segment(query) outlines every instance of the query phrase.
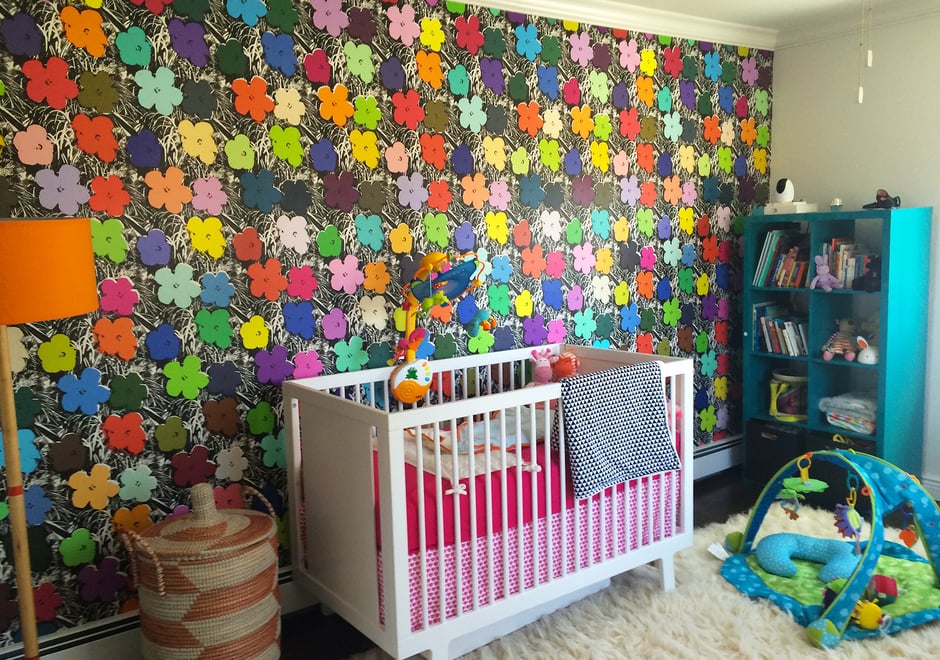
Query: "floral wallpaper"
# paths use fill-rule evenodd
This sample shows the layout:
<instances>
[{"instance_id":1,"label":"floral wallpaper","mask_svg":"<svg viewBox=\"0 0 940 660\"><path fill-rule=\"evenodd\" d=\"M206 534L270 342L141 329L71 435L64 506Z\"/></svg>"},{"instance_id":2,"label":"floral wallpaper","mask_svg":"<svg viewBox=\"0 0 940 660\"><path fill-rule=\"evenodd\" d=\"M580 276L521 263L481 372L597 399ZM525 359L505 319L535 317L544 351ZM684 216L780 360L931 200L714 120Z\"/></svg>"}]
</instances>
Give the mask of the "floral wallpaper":
<instances>
[{"instance_id":1,"label":"floral wallpaper","mask_svg":"<svg viewBox=\"0 0 940 660\"><path fill-rule=\"evenodd\" d=\"M456 2L341 0L62 0L6 3L0 11L0 215L16 217L91 216L101 309L87 316L11 329L15 390L40 633L91 623L136 606L117 529L139 530L187 510L191 485L210 481L221 507L240 507L245 492L261 491L278 511L284 564L289 561L284 477L285 449L279 385L286 379L386 365L404 328L400 292L428 251L475 252L486 262L485 282L457 305L430 311L428 353L441 357L562 341L695 358L695 442L709 444L739 431L736 292L739 288L739 217L767 197L772 55L768 52L497 11ZM19 638L9 525L0 504L3 563L0 569L0 641L7 645ZM468 332L484 310L496 326Z\"/></svg>"}]
</instances>

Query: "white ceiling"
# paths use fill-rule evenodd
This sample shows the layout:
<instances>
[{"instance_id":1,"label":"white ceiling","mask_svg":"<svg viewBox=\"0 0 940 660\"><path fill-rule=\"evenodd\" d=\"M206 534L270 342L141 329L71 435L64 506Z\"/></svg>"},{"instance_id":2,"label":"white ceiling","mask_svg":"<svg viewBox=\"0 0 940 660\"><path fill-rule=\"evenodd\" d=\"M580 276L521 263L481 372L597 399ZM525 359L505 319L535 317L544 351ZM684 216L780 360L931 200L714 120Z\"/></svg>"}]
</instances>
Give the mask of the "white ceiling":
<instances>
[{"instance_id":1,"label":"white ceiling","mask_svg":"<svg viewBox=\"0 0 940 660\"><path fill-rule=\"evenodd\" d=\"M563 18L612 27L624 27L659 34L771 49L817 40L838 34L857 32L861 29L863 16L868 16L873 26L915 19L920 16L940 13L940 2L936 0L578 0L479 0L486 6L556 18Z\"/></svg>"}]
</instances>

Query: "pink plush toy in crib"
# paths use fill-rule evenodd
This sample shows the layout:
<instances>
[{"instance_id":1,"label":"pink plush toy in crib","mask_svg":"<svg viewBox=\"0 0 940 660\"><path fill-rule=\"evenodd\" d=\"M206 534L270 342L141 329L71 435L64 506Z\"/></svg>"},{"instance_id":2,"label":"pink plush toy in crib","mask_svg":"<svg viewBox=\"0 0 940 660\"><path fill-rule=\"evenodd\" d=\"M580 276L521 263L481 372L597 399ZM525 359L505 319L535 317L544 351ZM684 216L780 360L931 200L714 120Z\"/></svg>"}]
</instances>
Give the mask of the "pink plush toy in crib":
<instances>
[{"instance_id":1,"label":"pink plush toy in crib","mask_svg":"<svg viewBox=\"0 0 940 660\"><path fill-rule=\"evenodd\" d=\"M551 359L552 354L550 349L547 348L542 351L532 350L530 360L533 366L532 371L532 382L528 383L527 387L551 383L553 380L553 371Z\"/></svg>"}]
</instances>

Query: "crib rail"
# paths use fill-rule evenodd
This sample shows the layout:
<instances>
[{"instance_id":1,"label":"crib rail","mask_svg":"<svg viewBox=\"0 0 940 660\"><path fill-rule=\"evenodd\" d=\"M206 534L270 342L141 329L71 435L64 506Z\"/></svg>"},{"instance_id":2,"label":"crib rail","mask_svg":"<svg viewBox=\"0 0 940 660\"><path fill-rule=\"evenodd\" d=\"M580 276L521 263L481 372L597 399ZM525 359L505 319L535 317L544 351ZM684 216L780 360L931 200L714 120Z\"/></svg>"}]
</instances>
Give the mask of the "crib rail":
<instances>
[{"instance_id":1,"label":"crib rail","mask_svg":"<svg viewBox=\"0 0 940 660\"><path fill-rule=\"evenodd\" d=\"M288 467L294 578L393 656L404 657L423 652L452 658L541 614L535 603L554 609L557 600L602 582L615 574L654 560L661 563L664 588L673 585L671 553L691 543L691 361L555 344L552 352L576 351L583 373L654 359L659 360L670 405L669 422L683 469L646 476L582 501L571 498L563 422L554 420L561 391L558 384L526 386L530 349L433 361L432 390L415 406L390 401L386 385L391 368L333 375L284 383L284 395L288 413ZM471 456L447 449L462 446L484 448Z\"/></svg>"}]
</instances>

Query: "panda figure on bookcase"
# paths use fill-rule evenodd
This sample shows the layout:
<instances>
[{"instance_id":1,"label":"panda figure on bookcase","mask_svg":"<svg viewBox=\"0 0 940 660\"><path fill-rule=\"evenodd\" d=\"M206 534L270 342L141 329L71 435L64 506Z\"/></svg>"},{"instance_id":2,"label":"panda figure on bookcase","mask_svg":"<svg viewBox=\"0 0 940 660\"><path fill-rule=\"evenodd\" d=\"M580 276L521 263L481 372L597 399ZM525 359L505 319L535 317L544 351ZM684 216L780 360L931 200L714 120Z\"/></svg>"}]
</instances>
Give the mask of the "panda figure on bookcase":
<instances>
[{"instance_id":1,"label":"panda figure on bookcase","mask_svg":"<svg viewBox=\"0 0 940 660\"><path fill-rule=\"evenodd\" d=\"M852 281L852 289L860 291L873 292L879 291L881 287L881 256L875 256L869 261L866 272Z\"/></svg>"}]
</instances>

